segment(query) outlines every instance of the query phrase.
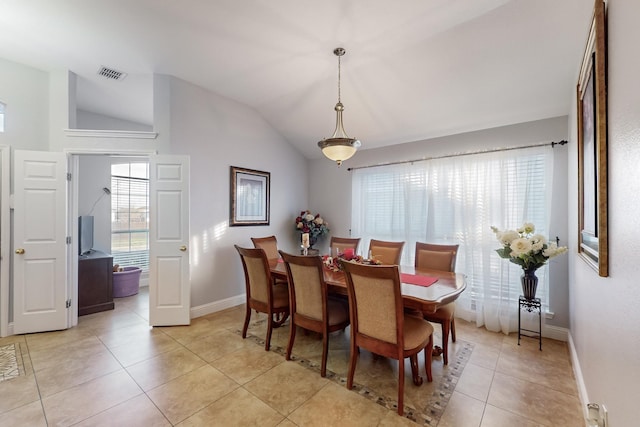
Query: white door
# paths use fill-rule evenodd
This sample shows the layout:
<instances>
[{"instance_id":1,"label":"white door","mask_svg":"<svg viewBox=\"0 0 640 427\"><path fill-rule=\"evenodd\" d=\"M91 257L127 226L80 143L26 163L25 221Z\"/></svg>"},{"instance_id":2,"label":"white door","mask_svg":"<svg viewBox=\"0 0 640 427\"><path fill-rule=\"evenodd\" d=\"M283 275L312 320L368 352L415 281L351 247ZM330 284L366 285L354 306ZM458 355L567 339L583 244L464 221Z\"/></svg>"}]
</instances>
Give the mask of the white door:
<instances>
[{"instance_id":1,"label":"white door","mask_svg":"<svg viewBox=\"0 0 640 427\"><path fill-rule=\"evenodd\" d=\"M150 258L149 287L149 318L151 326L186 325L190 324L190 274L188 245L189 239L189 156L157 155L149 158L150 178L150 203L149 248Z\"/></svg>"},{"instance_id":2,"label":"white door","mask_svg":"<svg viewBox=\"0 0 640 427\"><path fill-rule=\"evenodd\" d=\"M14 243L13 247L14 287L14 334L64 329L68 328L66 272L66 223L67 204L66 157L64 153L28 151L14 151Z\"/></svg>"}]
</instances>

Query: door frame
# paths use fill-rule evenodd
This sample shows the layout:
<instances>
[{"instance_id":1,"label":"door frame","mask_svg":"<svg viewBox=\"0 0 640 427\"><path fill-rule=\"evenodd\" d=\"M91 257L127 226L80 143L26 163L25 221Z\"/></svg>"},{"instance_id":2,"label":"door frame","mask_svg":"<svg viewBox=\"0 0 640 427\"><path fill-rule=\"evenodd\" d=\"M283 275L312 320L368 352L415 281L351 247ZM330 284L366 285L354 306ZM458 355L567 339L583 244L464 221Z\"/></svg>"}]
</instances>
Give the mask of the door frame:
<instances>
[{"instance_id":1,"label":"door frame","mask_svg":"<svg viewBox=\"0 0 640 427\"><path fill-rule=\"evenodd\" d=\"M12 262L11 247L11 201L10 197L11 179L10 169L11 159L11 147L0 144L0 235L3 237L0 240L0 337L3 337L14 334L9 324L10 290L10 271Z\"/></svg>"},{"instance_id":2,"label":"door frame","mask_svg":"<svg viewBox=\"0 0 640 427\"><path fill-rule=\"evenodd\" d=\"M67 156L69 164L69 170L72 175L71 185L69 189L68 224L72 243L69 247L70 253L68 254L69 276L70 289L68 294L72 302L69 312L69 323L70 327L78 325L78 268L79 258L74 255L78 253L78 217L79 213L78 206L78 180L76 179L79 175L79 157L84 155L95 156L124 157L136 157L145 158L148 162L150 157L157 154L157 150L95 149L68 149L64 151Z\"/></svg>"}]
</instances>

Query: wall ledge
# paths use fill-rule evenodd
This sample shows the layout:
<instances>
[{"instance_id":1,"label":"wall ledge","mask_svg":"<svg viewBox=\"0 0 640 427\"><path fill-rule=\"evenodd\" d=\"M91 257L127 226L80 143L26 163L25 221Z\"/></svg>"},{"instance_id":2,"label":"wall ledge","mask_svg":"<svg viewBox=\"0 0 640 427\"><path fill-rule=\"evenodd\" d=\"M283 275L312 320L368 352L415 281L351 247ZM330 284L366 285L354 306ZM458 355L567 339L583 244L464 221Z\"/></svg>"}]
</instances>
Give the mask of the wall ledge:
<instances>
[{"instance_id":1,"label":"wall ledge","mask_svg":"<svg viewBox=\"0 0 640 427\"><path fill-rule=\"evenodd\" d=\"M69 129L64 129L65 135L69 137L80 137L103 138L116 138L139 139L153 139L157 138L158 132L136 131L106 130Z\"/></svg>"}]
</instances>

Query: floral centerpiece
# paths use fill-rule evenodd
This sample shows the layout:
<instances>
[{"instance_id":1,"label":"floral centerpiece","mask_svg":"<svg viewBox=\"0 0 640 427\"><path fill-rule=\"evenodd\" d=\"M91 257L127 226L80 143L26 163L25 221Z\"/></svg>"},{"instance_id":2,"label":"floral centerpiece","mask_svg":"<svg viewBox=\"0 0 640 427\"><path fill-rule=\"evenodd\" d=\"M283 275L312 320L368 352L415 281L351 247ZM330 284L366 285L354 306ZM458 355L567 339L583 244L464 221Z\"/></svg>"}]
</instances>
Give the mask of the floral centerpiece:
<instances>
[{"instance_id":1,"label":"floral centerpiece","mask_svg":"<svg viewBox=\"0 0 640 427\"><path fill-rule=\"evenodd\" d=\"M338 256L333 257L329 255L325 255L322 257L324 266L328 269L334 271L340 271L343 269L342 265L341 260L344 260L362 264L376 265L380 265L382 263L380 261L373 259L366 259L361 256L356 254L351 251L346 251Z\"/></svg>"},{"instance_id":2,"label":"floral centerpiece","mask_svg":"<svg viewBox=\"0 0 640 427\"><path fill-rule=\"evenodd\" d=\"M319 213L314 215L309 210L301 211L299 216L295 218L296 229L304 233L309 233L309 239L310 249L316 243L319 237L329 233L328 223L321 217Z\"/></svg>"},{"instance_id":3,"label":"floral centerpiece","mask_svg":"<svg viewBox=\"0 0 640 427\"><path fill-rule=\"evenodd\" d=\"M497 238L504 247L495 250L501 258L507 259L511 262L518 265L523 269L522 284L525 298L530 299L534 298L537 285L537 278L535 275L535 271L547 263L548 259L567 252L567 247L558 247L555 242L548 242L544 235L535 234L535 226L531 223L524 223L521 227L516 230L506 230L502 231L493 226L491 227Z\"/></svg>"}]
</instances>

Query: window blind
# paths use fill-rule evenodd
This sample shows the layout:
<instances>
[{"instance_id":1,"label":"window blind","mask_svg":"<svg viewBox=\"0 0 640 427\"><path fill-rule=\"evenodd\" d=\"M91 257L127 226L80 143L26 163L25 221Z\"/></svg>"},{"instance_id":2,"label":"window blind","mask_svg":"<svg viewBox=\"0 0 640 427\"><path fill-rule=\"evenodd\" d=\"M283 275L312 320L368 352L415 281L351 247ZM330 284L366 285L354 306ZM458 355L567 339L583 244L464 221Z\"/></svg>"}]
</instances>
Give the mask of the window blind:
<instances>
[{"instance_id":1,"label":"window blind","mask_svg":"<svg viewBox=\"0 0 640 427\"><path fill-rule=\"evenodd\" d=\"M123 266L137 266L148 272L149 264L149 186L148 171L145 164L134 163L112 164L111 191L112 241L111 250L114 259L114 263ZM141 169L142 164L146 169Z\"/></svg>"},{"instance_id":2,"label":"window blind","mask_svg":"<svg viewBox=\"0 0 640 427\"><path fill-rule=\"evenodd\" d=\"M534 223L539 234L548 235L552 169L552 147L544 146L514 151L484 153L458 157L440 158L412 164L398 164L377 168L355 169L352 180L352 234L362 238L362 250L366 251L369 239L405 241L402 264L413 265L416 241L447 244L460 244L456 270L467 274L467 289L462 296L469 310L491 310L502 305L517 308L517 299L522 292L519 278L522 271L518 266L499 257L495 251L500 245L491 229L492 224L502 229L520 227L524 221ZM538 270L539 283L537 295L547 306L547 267Z\"/></svg>"}]
</instances>

